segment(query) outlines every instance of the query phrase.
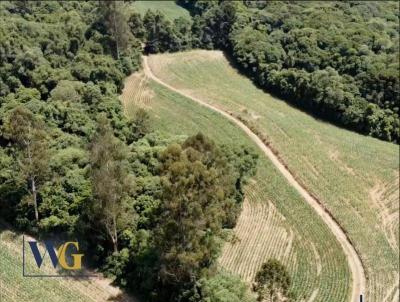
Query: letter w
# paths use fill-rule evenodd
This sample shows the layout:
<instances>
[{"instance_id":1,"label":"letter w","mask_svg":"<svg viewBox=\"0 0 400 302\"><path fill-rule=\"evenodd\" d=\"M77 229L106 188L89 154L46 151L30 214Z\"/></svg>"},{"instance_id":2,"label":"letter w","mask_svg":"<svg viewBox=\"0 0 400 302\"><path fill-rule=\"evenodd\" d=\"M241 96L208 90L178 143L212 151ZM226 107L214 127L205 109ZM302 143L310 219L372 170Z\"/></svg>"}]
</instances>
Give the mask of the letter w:
<instances>
[{"instance_id":1,"label":"letter w","mask_svg":"<svg viewBox=\"0 0 400 302\"><path fill-rule=\"evenodd\" d=\"M28 241L29 244L35 259L37 266L40 268L42 264L47 251L53 264L54 268L56 268L58 263L58 258L54 249L50 241L45 241L45 244L46 250L42 256L39 251L37 242L35 241Z\"/></svg>"}]
</instances>

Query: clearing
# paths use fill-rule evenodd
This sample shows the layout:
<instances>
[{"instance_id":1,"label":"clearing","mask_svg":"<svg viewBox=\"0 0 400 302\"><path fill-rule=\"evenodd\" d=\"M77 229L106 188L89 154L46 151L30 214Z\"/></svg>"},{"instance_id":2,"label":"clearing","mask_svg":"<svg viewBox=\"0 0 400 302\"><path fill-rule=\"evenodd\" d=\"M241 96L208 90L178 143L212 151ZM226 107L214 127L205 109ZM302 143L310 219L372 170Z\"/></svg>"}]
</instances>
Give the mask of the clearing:
<instances>
[{"instance_id":1,"label":"clearing","mask_svg":"<svg viewBox=\"0 0 400 302\"><path fill-rule=\"evenodd\" d=\"M399 190L399 148L395 145L339 128L319 120L258 89L250 80L240 74L230 64L222 52L197 50L183 53L157 55L149 57L149 64L156 77L188 96L205 102L226 112L230 112L260 136L279 155L279 159L287 166L297 181L322 203L344 229L360 255L366 270L366 296L369 301L394 301L398 295L399 239L399 206L398 202Z\"/></svg>"},{"instance_id":2,"label":"clearing","mask_svg":"<svg viewBox=\"0 0 400 302\"><path fill-rule=\"evenodd\" d=\"M204 107L148 78L142 71L127 78L125 87L121 99L129 116L139 107L146 107L152 116L155 129L171 134L181 135L182 139L201 131L220 143L252 146L260 155L257 175L246 188L246 199L241 216L235 229L236 239L226 244L220 259L220 264L227 269L241 276L244 280L251 281L264 261L271 257L275 257L285 262L292 275L293 281L292 289L300 301L309 301L311 297L316 301L348 301L351 291L351 276L344 252L333 234L323 221L286 180L278 170L249 137L232 121L228 120L221 114Z\"/></svg>"},{"instance_id":3,"label":"clearing","mask_svg":"<svg viewBox=\"0 0 400 302\"><path fill-rule=\"evenodd\" d=\"M365 280L364 269L360 259L352 244L347 238L345 233L341 228L320 203L303 187L298 182L287 168L261 138L259 137L238 118L232 116L232 114L217 107L206 103L201 100L179 91L179 90L167 84L155 76L150 69L147 61L147 57L144 57L144 68L146 75L168 88L189 98L198 103L219 113L229 120L233 121L237 125L252 139L263 152L266 157L270 159L273 164L286 179L290 185L294 187L299 194L303 197L325 222L340 243L348 259L348 261L352 274L353 281L352 288L351 301L357 301L360 294L365 292ZM317 271L321 270L319 264L319 268Z\"/></svg>"}]
</instances>

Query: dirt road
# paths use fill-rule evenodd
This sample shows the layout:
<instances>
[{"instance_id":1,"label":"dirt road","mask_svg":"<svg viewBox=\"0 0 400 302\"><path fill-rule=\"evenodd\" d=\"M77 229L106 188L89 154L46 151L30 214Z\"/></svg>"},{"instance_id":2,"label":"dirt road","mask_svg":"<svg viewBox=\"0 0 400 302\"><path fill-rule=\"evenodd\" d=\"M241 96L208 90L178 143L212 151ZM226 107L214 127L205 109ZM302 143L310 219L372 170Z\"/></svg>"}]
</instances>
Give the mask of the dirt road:
<instances>
[{"instance_id":1,"label":"dirt road","mask_svg":"<svg viewBox=\"0 0 400 302\"><path fill-rule=\"evenodd\" d=\"M352 283L351 302L356 302L360 301L360 294L365 295L365 286L366 282L364 269L361 261L354 247L347 237L344 231L341 227L322 205L300 184L267 145L253 132L242 122L222 109L221 109L209 104L205 101L188 94L168 84L156 76L151 70L147 60L147 56L143 56L143 65L145 74L154 81L179 94L194 101L199 104L217 112L240 127L257 145L272 162L279 171L304 199L315 211L323 220L335 236L342 247L348 261L349 267L352 273Z\"/></svg>"}]
</instances>

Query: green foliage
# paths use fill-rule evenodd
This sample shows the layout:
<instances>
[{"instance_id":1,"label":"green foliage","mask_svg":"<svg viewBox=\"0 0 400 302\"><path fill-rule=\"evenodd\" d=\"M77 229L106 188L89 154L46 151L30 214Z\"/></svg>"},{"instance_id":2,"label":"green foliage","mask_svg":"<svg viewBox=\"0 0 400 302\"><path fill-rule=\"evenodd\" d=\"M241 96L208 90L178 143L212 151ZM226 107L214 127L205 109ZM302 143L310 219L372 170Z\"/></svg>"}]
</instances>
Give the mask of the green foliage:
<instances>
[{"instance_id":1,"label":"green foliage","mask_svg":"<svg viewBox=\"0 0 400 302\"><path fill-rule=\"evenodd\" d=\"M31 222L33 215L25 201L30 202L36 199L39 220L37 225L40 231L50 232L63 231L73 232L79 223L82 212L90 199L91 190L87 172L89 163L86 153L86 145L95 131L96 118L99 113L104 113L111 122L115 135L124 142L133 143L147 130L145 121L141 127L138 135L131 132L132 124L124 116L117 94L122 89L123 77L139 67L141 47L137 40L131 36L125 41L120 35L125 34L128 25L121 23L116 32L104 18L109 17L108 21L112 20L114 11L105 11L97 8L98 3L66 2L38 2L32 3L2 2L0 6L1 21L0 32L0 52L2 59L0 63L0 125L2 129L0 140L5 173L10 169L17 171L2 186L0 200L7 217L20 223L21 227L33 226ZM35 150L32 164L28 165L26 144L21 144L21 140L31 141ZM119 38L120 54L118 61L113 58L115 51L106 41ZM26 124L32 120L32 139L18 138L19 133L27 135ZM28 114L20 122L11 115L22 110ZM10 156L21 164L8 164ZM32 178L33 173L35 181L35 194L33 193ZM41 178L39 170L48 170ZM120 14L121 10L117 6L115 14ZM24 183L24 179L28 180L28 186Z\"/></svg>"},{"instance_id":2,"label":"green foliage","mask_svg":"<svg viewBox=\"0 0 400 302\"><path fill-rule=\"evenodd\" d=\"M175 3L178 2L173 0L169 1L161 0L163 1L145 1L147 0L141 1L134 1L133 6L134 10L141 14L140 15L144 16L148 10L155 11L160 11L168 20L172 21L178 18L183 18L190 21L190 15L188 11Z\"/></svg>"},{"instance_id":3,"label":"green foliage","mask_svg":"<svg viewBox=\"0 0 400 302\"><path fill-rule=\"evenodd\" d=\"M224 154L225 159L227 163L232 166L232 170L236 178L235 185L235 199L237 204L242 204L244 197L244 187L250 177L254 176L256 173L256 169L258 157L254 150L244 145L234 147L222 146L222 151ZM235 206L229 211L227 211L226 217L224 223L225 226L230 228L235 226L238 217L240 213L240 207Z\"/></svg>"},{"instance_id":4,"label":"green foliage","mask_svg":"<svg viewBox=\"0 0 400 302\"><path fill-rule=\"evenodd\" d=\"M94 226L100 223L105 232L112 242L114 252L118 252L118 238L120 232L133 222L133 214L129 213L130 201L129 194L133 185L133 180L128 176L127 169L127 151L123 143L114 136L113 131L106 117L103 115L99 117L96 133L90 145L90 169L92 182L93 202L89 216L93 221Z\"/></svg>"},{"instance_id":5,"label":"green foliage","mask_svg":"<svg viewBox=\"0 0 400 302\"><path fill-rule=\"evenodd\" d=\"M251 302L255 301L254 297L250 293L247 286L242 282L240 278L229 274L224 272L221 272L210 278L201 280L201 288L202 302Z\"/></svg>"},{"instance_id":6,"label":"green foliage","mask_svg":"<svg viewBox=\"0 0 400 302\"><path fill-rule=\"evenodd\" d=\"M302 108L320 117L351 129L382 139L395 142L399 142L399 106L400 84L398 75L399 67L398 2L369 2L352 4L331 2L323 4L310 2L287 3L258 1L228 2L178 1L194 14L192 30L192 45L208 49L219 48L227 50L239 67L259 85Z\"/></svg>"},{"instance_id":7,"label":"green foliage","mask_svg":"<svg viewBox=\"0 0 400 302\"><path fill-rule=\"evenodd\" d=\"M206 272L212 269L222 241L222 229L227 220L231 219L230 223L234 226L236 217L231 212L238 213L241 205L240 201L235 199L239 195L236 185L244 175L249 176L255 168L255 162L246 166L249 159L236 158L238 151L226 146L220 147L202 134L191 137L181 143L173 143L158 133L151 133L131 145L133 151L128 159L135 175L134 209L138 218L136 227L121 235L123 245L129 248L130 256L121 273L117 275L117 279L138 290L151 300L157 301L161 297L166 301L173 301L178 298L184 301L199 301L197 280L206 278ZM227 162L230 157L233 162Z\"/></svg>"},{"instance_id":8,"label":"green foliage","mask_svg":"<svg viewBox=\"0 0 400 302\"><path fill-rule=\"evenodd\" d=\"M68 147L61 150L53 156L50 161L50 168L58 177L50 180L45 183L41 191L42 202L39 208L40 213L44 216L39 225L41 231L46 232L61 232L66 231L72 234L76 232L76 228L82 211L91 198L91 185L87 175L87 171L86 167L88 163L88 158L87 154L84 150L74 147Z\"/></svg>"},{"instance_id":9,"label":"green foliage","mask_svg":"<svg viewBox=\"0 0 400 302\"><path fill-rule=\"evenodd\" d=\"M49 172L48 162L49 158L46 133L42 122L35 117L29 110L21 106L16 108L10 112L9 116L5 120L4 130L5 138L10 139L13 145L19 152L16 158L21 176L29 183L28 188L29 196L25 196L25 200L34 205L35 221L39 222L38 201L38 189Z\"/></svg>"},{"instance_id":10,"label":"green foliage","mask_svg":"<svg viewBox=\"0 0 400 302\"><path fill-rule=\"evenodd\" d=\"M93 262L115 277L117 283L136 289L154 301L165 293L168 299L199 299L198 280L205 280L208 270L213 266L221 244L221 228L234 226L243 198L243 187L248 177L254 175L257 157L247 148L235 149L217 145L202 134L176 145L177 138L152 132L152 121L146 111L138 109L129 121L126 117L117 96L122 90L124 77L139 68L143 41L150 52L185 50L193 46L192 22L183 16L168 21L160 12L148 12L143 18L132 10L130 3L103 1L98 2L56 1L47 2L5 1L0 4L0 166L0 208L3 217L22 229L42 234L77 236L93 250ZM187 217L181 217L175 207L176 203L187 208ZM168 272L177 273L178 278L172 281Z\"/></svg>"},{"instance_id":11,"label":"green foliage","mask_svg":"<svg viewBox=\"0 0 400 302\"><path fill-rule=\"evenodd\" d=\"M281 264L278 260L271 259L264 263L255 278L254 290L258 293L258 301L264 301L268 297L272 302L277 301L282 297L286 297L288 294L288 289L290 285L291 281L290 277L286 270L285 266Z\"/></svg>"},{"instance_id":12,"label":"green foliage","mask_svg":"<svg viewBox=\"0 0 400 302\"><path fill-rule=\"evenodd\" d=\"M154 53L170 51L177 51L191 48L191 22L183 18L176 18L173 23L165 18L165 16L159 11L154 12L150 10L148 10L143 19L143 23L146 33L146 39L145 52Z\"/></svg>"},{"instance_id":13,"label":"green foliage","mask_svg":"<svg viewBox=\"0 0 400 302\"><path fill-rule=\"evenodd\" d=\"M148 113L143 109L138 109L129 123L129 130L130 137L127 138L128 142L136 141L139 139L143 138L147 133L151 132L151 126L150 117Z\"/></svg>"},{"instance_id":14,"label":"green foliage","mask_svg":"<svg viewBox=\"0 0 400 302\"><path fill-rule=\"evenodd\" d=\"M161 181L163 189L162 200L158 222L155 234L156 238L156 248L160 256L160 269L159 274L163 288L162 294L167 296L166 288L170 300L184 288L190 288L195 280L201 275L202 270L210 266L215 260L219 247L217 238L220 234L225 213L232 207L232 196L234 192L234 179L229 172L228 166L219 153L213 142L199 134L186 140L182 146L175 144L168 146L161 156Z\"/></svg>"},{"instance_id":15,"label":"green foliage","mask_svg":"<svg viewBox=\"0 0 400 302\"><path fill-rule=\"evenodd\" d=\"M143 41L146 35L146 31L145 31L142 18L140 14L135 12L133 12L130 16L128 21L128 25L134 37L138 38L139 40Z\"/></svg>"},{"instance_id":16,"label":"green foliage","mask_svg":"<svg viewBox=\"0 0 400 302\"><path fill-rule=\"evenodd\" d=\"M84 83L77 81L72 81L63 80L59 81L56 87L52 90L50 94L52 99L66 102L65 101L77 102L80 100L80 96L79 91L82 87Z\"/></svg>"},{"instance_id":17,"label":"green foliage","mask_svg":"<svg viewBox=\"0 0 400 302\"><path fill-rule=\"evenodd\" d=\"M121 53L127 53L129 47L132 42L133 36L131 35L127 21L127 17L124 13L124 10L126 10L126 3L119 1L99 1L100 27L104 27L104 33L108 34L107 44L111 44L111 50L114 54L115 58L119 60Z\"/></svg>"}]
</instances>

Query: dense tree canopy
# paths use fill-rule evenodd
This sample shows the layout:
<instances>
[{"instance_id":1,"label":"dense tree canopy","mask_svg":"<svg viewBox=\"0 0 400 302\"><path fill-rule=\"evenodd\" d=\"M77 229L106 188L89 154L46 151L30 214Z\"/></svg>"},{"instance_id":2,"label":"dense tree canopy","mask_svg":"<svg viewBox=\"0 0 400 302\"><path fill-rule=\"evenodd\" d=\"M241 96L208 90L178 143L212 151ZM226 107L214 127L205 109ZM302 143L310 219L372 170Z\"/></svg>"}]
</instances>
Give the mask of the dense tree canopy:
<instances>
[{"instance_id":1,"label":"dense tree canopy","mask_svg":"<svg viewBox=\"0 0 400 302\"><path fill-rule=\"evenodd\" d=\"M223 240L223 226L234 226L244 197L238 188L239 183L244 184L248 178L254 174L257 157L252 151L244 147L239 148L248 156L242 156L235 150L227 146L219 146L202 134L198 134L181 143L169 144L164 148L160 148L157 137L147 136L135 143L135 152L131 159L136 178L136 195L134 206L139 219L135 232L130 234L129 252L130 258L126 263L120 276L126 278L126 282L145 292L151 292L150 297L156 301L162 298L166 301L174 301L178 299L185 301L202 291L199 282L215 271L215 262ZM149 262L154 263L151 267L145 264Z\"/></svg>"},{"instance_id":2,"label":"dense tree canopy","mask_svg":"<svg viewBox=\"0 0 400 302\"><path fill-rule=\"evenodd\" d=\"M115 277L118 283L140 293L149 301L253 301L241 280L217 270L215 263L223 238L223 229L234 227L241 209L246 181L255 173L257 154L244 146L220 146L201 133L184 140L152 131L150 114L139 109L130 121L124 115L118 96L122 89L124 77L139 68L142 50L148 53L186 50L191 48L224 49L241 70L259 85L317 116L369 135L399 143L399 15L397 2L343 2L199 1L182 0L177 2L191 11L192 20L180 18L170 21L160 11L148 11L143 17L132 9L129 1L5 1L0 3L0 202L1 218L13 223L15 227L38 234L72 234L81 238L94 254L93 263ZM277 261L268 261L256 277L256 289L261 297L288 294L290 278L284 266Z\"/></svg>"},{"instance_id":3,"label":"dense tree canopy","mask_svg":"<svg viewBox=\"0 0 400 302\"><path fill-rule=\"evenodd\" d=\"M399 3L389 1L361 2L319 2L247 1L240 2L218 1L198 1L182 0L177 2L190 10L194 16L192 28L192 45L208 49L219 48L227 51L242 70L258 84L296 105L309 111L320 117L354 130L389 141L399 142L399 95L400 91L399 68Z\"/></svg>"},{"instance_id":4,"label":"dense tree canopy","mask_svg":"<svg viewBox=\"0 0 400 302\"><path fill-rule=\"evenodd\" d=\"M105 272L114 276L117 282L153 301L201 301L202 296L212 296L214 285L206 283L209 278L218 278L218 272L214 264L223 238L223 228L235 226L244 196L243 187L247 179L255 173L257 154L245 147L219 146L201 133L186 140L153 132L149 113L139 108L130 120L124 115L118 95L123 87L123 78L139 68L143 42L148 52L175 51L192 47L191 22L181 17L170 23L160 12L148 12L143 19L132 8L129 2L101 1L43 1L39 2L15 1L0 3L0 216L17 228L38 236L72 236L80 238L80 244L91 250L92 263ZM244 294L246 286L239 281L225 277L222 287L238 285L237 300Z\"/></svg>"},{"instance_id":5,"label":"dense tree canopy","mask_svg":"<svg viewBox=\"0 0 400 302\"><path fill-rule=\"evenodd\" d=\"M49 231L58 230L70 231L74 230L83 206L89 199L91 192L87 174L88 156L86 146L95 131L97 115L102 112L110 122L114 133L122 142L128 143L143 135L143 130L138 130L136 121L127 121L116 94L121 90L123 77L139 67L140 49L132 36L129 46L137 51L121 52L119 60L114 60L113 43L108 43L107 32L102 32L97 25L105 16L100 4L95 3L65 2L1 2L0 11L1 16L0 37L0 121L1 133L0 143L3 155L20 163L17 167L7 160L1 162L10 164L3 169L19 171L2 183L0 193L1 207L18 226ZM34 216L29 209L29 204L34 204ZM32 222L33 216L38 223Z\"/></svg>"}]
</instances>

